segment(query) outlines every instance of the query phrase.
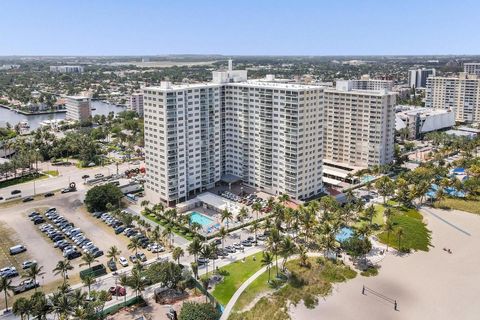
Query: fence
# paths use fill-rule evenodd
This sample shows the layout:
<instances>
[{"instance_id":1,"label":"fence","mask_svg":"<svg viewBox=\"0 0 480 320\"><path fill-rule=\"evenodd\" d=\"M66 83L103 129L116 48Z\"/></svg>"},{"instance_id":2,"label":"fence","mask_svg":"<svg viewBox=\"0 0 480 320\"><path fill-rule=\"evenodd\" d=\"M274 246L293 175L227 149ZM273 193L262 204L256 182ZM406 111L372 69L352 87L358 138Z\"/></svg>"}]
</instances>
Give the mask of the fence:
<instances>
[{"instance_id":1,"label":"fence","mask_svg":"<svg viewBox=\"0 0 480 320\"><path fill-rule=\"evenodd\" d=\"M203 294L205 294L210 301L212 303L213 303L216 309L217 310L221 313L223 313L224 309L224 306L219 303L215 298L214 296L209 293L197 279L193 278L195 285Z\"/></svg>"}]
</instances>

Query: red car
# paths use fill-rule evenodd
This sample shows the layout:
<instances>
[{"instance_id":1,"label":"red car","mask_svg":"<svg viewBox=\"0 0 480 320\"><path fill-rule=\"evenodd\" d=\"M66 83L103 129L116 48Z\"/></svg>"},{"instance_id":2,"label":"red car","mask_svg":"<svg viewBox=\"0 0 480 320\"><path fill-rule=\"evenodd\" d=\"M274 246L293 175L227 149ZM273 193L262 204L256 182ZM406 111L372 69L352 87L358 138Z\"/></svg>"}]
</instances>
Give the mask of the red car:
<instances>
[{"instance_id":1,"label":"red car","mask_svg":"<svg viewBox=\"0 0 480 320\"><path fill-rule=\"evenodd\" d=\"M126 290L125 288L121 286L117 286L116 288L114 287L110 287L109 289L109 293L113 296L125 296L126 294Z\"/></svg>"}]
</instances>

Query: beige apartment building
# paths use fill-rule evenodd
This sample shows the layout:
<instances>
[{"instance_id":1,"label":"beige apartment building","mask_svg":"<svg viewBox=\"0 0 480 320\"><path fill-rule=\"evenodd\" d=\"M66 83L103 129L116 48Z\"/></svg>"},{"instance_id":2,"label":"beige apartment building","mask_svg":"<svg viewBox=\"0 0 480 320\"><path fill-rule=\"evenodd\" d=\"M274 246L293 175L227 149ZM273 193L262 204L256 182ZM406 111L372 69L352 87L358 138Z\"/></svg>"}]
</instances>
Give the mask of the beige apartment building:
<instances>
[{"instance_id":1,"label":"beige apartment building","mask_svg":"<svg viewBox=\"0 0 480 320\"><path fill-rule=\"evenodd\" d=\"M480 75L461 73L456 77L429 77L427 82L426 99L426 107L440 109L447 109L452 110L455 114L455 120L459 122L471 123L476 122L480 122Z\"/></svg>"}]
</instances>

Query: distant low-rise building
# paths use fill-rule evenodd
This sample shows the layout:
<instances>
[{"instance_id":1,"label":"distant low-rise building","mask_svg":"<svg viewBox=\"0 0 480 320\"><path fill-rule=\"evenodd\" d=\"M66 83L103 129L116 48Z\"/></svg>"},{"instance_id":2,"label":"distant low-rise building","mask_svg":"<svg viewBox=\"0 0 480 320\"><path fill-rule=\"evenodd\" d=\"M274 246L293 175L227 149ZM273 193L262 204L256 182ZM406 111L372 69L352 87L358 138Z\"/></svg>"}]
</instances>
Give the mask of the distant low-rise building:
<instances>
[{"instance_id":1,"label":"distant low-rise building","mask_svg":"<svg viewBox=\"0 0 480 320\"><path fill-rule=\"evenodd\" d=\"M64 66L50 66L50 70L51 72L64 73L83 73L84 71L84 67L82 66L66 65Z\"/></svg>"},{"instance_id":2,"label":"distant low-rise building","mask_svg":"<svg viewBox=\"0 0 480 320\"><path fill-rule=\"evenodd\" d=\"M362 75L360 79L356 80L348 80L348 81L351 85L351 89L354 90L381 90L385 89L389 91L392 91L394 83L392 80L371 79L369 75L368 74L366 75ZM345 81L343 80L338 80L341 81Z\"/></svg>"},{"instance_id":3,"label":"distant low-rise building","mask_svg":"<svg viewBox=\"0 0 480 320\"><path fill-rule=\"evenodd\" d=\"M136 112L141 117L145 116L144 115L144 110L143 93L135 93L130 96L129 106L128 104L128 109Z\"/></svg>"},{"instance_id":4,"label":"distant low-rise building","mask_svg":"<svg viewBox=\"0 0 480 320\"><path fill-rule=\"evenodd\" d=\"M455 124L455 114L452 110L444 109L435 109L411 106L396 106L396 122L395 127L397 131L407 128L408 130L408 134L407 138L412 139L416 139L420 137L424 134L430 132L453 127Z\"/></svg>"},{"instance_id":5,"label":"distant low-rise building","mask_svg":"<svg viewBox=\"0 0 480 320\"><path fill-rule=\"evenodd\" d=\"M476 62L474 63L465 63L464 66L464 72L470 74L480 75L480 62Z\"/></svg>"},{"instance_id":6,"label":"distant low-rise building","mask_svg":"<svg viewBox=\"0 0 480 320\"><path fill-rule=\"evenodd\" d=\"M82 96L67 96L66 99L66 109L67 111L66 116L66 120L83 121L88 120L91 115L91 109L90 98Z\"/></svg>"}]
</instances>

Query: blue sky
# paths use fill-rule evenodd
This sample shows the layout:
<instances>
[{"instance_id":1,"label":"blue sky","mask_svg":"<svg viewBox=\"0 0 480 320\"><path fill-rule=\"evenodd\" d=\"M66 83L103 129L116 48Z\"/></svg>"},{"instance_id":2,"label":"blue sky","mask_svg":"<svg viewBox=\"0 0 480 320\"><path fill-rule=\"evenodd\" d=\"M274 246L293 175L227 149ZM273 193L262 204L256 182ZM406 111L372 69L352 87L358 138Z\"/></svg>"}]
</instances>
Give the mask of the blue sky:
<instances>
[{"instance_id":1,"label":"blue sky","mask_svg":"<svg viewBox=\"0 0 480 320\"><path fill-rule=\"evenodd\" d=\"M255 0L201 0L197 1L111 0L0 0L0 55L134 55L189 54L262 55L363 55L430 54L480 54L480 22L478 14L480 10L480 1L466 0L336 0Z\"/></svg>"}]
</instances>

